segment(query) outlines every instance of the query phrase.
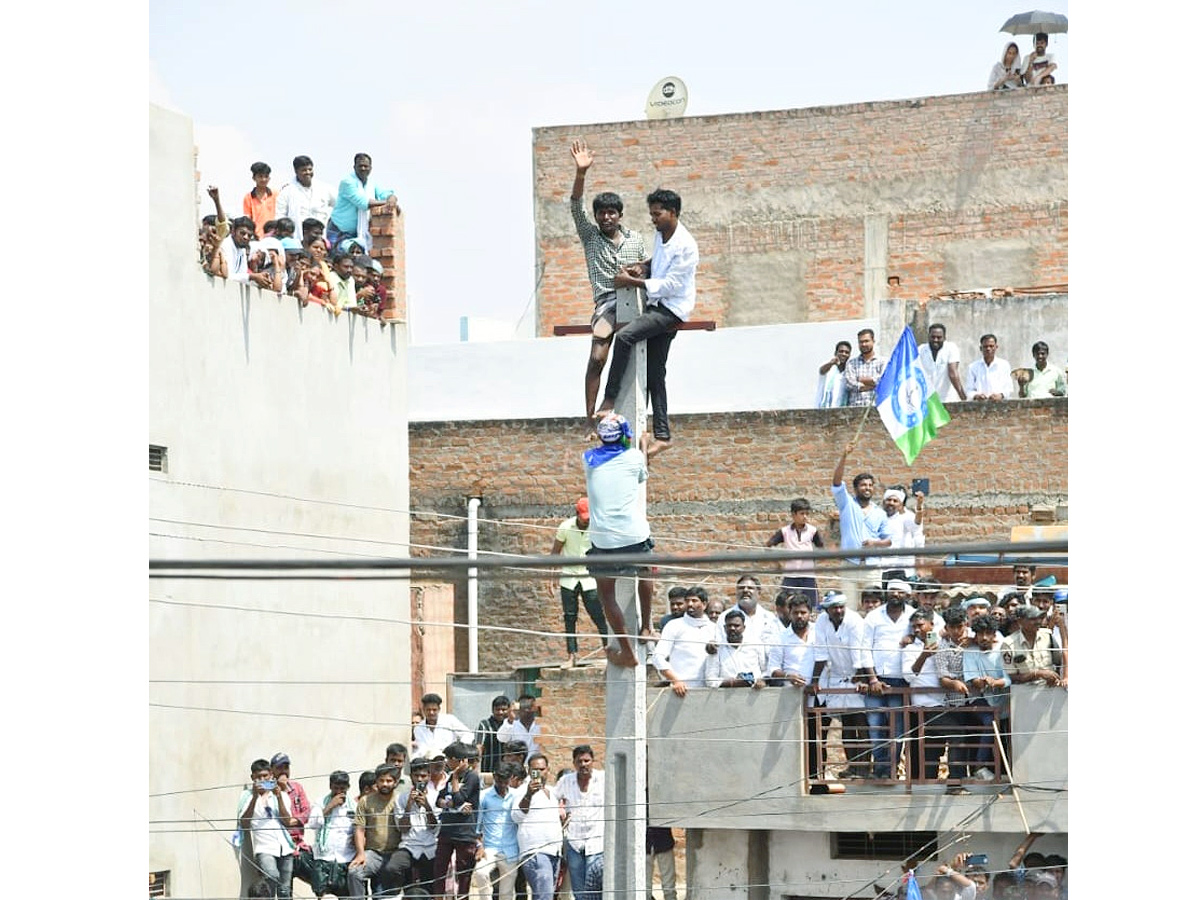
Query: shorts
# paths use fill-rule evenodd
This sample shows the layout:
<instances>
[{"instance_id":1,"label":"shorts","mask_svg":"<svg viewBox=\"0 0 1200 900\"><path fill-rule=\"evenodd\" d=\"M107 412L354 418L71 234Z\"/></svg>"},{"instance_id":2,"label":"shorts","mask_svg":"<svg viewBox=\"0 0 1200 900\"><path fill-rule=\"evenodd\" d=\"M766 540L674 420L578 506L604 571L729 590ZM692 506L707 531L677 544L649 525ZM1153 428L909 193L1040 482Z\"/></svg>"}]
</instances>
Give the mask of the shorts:
<instances>
[{"instance_id":1,"label":"shorts","mask_svg":"<svg viewBox=\"0 0 1200 900\"><path fill-rule=\"evenodd\" d=\"M630 565L607 566L589 563L588 568L590 574L594 577L605 577L610 578L626 576L633 576L647 572L649 568ZM593 545L587 552L586 556L598 556L619 554L650 553L654 546L653 540L649 537L642 542L617 548L600 548Z\"/></svg>"},{"instance_id":2,"label":"shorts","mask_svg":"<svg viewBox=\"0 0 1200 900\"><path fill-rule=\"evenodd\" d=\"M596 306L591 321L593 339L605 342L610 340L615 330L616 324L615 314L616 300L615 296L610 300L602 300Z\"/></svg>"}]
</instances>

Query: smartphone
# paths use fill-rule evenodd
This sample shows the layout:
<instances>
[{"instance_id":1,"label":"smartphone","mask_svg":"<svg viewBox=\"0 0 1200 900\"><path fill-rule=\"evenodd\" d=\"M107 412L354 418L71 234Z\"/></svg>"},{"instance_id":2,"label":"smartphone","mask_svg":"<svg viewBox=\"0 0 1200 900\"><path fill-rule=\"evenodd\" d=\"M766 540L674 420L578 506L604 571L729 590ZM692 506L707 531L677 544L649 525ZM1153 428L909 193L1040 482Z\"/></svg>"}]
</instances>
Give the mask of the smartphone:
<instances>
[{"instance_id":1,"label":"smartphone","mask_svg":"<svg viewBox=\"0 0 1200 900\"><path fill-rule=\"evenodd\" d=\"M272 778L270 779L264 779L259 782L259 784L264 790L273 791L278 783Z\"/></svg>"},{"instance_id":2,"label":"smartphone","mask_svg":"<svg viewBox=\"0 0 1200 900\"><path fill-rule=\"evenodd\" d=\"M989 858L987 854L969 854L965 860L965 865L972 866L987 867L989 864Z\"/></svg>"},{"instance_id":3,"label":"smartphone","mask_svg":"<svg viewBox=\"0 0 1200 900\"><path fill-rule=\"evenodd\" d=\"M911 493L915 495L919 491L928 497L930 493L930 482L928 478L913 478L911 485Z\"/></svg>"}]
</instances>

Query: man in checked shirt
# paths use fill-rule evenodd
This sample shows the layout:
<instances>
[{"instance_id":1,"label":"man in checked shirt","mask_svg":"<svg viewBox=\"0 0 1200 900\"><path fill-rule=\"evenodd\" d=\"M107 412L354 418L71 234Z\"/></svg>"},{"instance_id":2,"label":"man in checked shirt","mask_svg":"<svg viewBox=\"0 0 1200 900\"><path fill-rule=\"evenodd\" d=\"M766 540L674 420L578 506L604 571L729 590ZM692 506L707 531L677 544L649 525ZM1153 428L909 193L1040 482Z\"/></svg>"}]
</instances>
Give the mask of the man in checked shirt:
<instances>
[{"instance_id":1,"label":"man in checked shirt","mask_svg":"<svg viewBox=\"0 0 1200 900\"><path fill-rule=\"evenodd\" d=\"M622 225L623 203L617 194L610 192L599 193L593 200L594 223L587 219L582 204L586 174L595 159L583 139L572 142L571 150L576 166L575 178L570 199L570 208L585 255L595 308L592 319L592 344L585 377L586 414L589 421L593 418L601 375L610 351L615 325L616 290L612 279L623 267L644 261L649 257L642 235Z\"/></svg>"}]
</instances>

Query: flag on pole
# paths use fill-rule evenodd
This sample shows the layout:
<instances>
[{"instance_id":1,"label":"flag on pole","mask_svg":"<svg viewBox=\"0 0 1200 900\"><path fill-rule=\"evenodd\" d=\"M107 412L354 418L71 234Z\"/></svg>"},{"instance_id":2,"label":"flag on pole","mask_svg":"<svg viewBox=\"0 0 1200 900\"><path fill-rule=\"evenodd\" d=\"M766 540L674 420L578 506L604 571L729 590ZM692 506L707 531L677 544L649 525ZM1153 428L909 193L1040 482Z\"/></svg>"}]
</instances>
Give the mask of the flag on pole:
<instances>
[{"instance_id":1,"label":"flag on pole","mask_svg":"<svg viewBox=\"0 0 1200 900\"><path fill-rule=\"evenodd\" d=\"M936 437L937 429L950 421L950 417L938 395L932 388L918 359L916 342L910 327L906 326L876 387L875 394L875 405L885 426L910 466L924 445Z\"/></svg>"}]
</instances>

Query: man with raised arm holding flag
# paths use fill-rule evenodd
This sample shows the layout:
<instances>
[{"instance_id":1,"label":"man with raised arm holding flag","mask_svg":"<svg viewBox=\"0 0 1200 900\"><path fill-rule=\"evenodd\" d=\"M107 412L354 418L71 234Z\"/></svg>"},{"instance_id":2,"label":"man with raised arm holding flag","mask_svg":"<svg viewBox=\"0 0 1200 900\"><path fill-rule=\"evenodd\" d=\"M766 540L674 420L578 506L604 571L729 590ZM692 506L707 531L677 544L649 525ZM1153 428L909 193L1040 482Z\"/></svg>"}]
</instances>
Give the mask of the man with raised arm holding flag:
<instances>
[{"instance_id":1,"label":"man with raised arm holding flag","mask_svg":"<svg viewBox=\"0 0 1200 900\"><path fill-rule=\"evenodd\" d=\"M910 466L924 445L936 437L937 429L951 421L949 415L918 361L917 347L911 328L906 326L875 389L875 405L885 426Z\"/></svg>"}]
</instances>

